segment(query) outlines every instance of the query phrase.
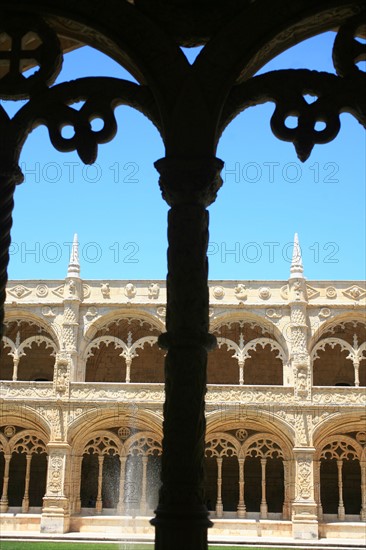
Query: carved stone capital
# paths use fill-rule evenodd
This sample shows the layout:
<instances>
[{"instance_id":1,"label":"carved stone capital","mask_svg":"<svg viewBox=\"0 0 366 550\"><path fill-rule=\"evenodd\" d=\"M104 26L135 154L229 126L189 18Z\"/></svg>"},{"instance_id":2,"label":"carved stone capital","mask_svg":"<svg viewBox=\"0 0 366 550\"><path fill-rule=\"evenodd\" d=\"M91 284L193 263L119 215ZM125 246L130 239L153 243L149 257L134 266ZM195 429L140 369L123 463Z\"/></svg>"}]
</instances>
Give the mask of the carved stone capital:
<instances>
[{"instance_id":1,"label":"carved stone capital","mask_svg":"<svg viewBox=\"0 0 366 550\"><path fill-rule=\"evenodd\" d=\"M159 183L164 200L171 206L186 203L196 203L207 206L214 202L218 191L222 184L222 180L220 173L224 164L220 159L214 157L210 158L163 158L155 162L154 166L160 174Z\"/></svg>"}]
</instances>

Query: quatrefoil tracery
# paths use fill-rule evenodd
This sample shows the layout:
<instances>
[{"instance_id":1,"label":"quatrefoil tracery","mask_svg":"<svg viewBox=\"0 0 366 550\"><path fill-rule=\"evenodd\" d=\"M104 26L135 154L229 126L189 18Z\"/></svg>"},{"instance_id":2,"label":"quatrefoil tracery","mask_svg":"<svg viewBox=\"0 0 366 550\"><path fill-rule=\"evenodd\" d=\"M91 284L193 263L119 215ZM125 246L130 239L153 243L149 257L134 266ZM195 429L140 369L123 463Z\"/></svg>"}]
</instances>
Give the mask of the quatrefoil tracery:
<instances>
[{"instance_id":1,"label":"quatrefoil tracery","mask_svg":"<svg viewBox=\"0 0 366 550\"><path fill-rule=\"evenodd\" d=\"M62 59L60 44L56 33L38 17L23 14L21 18L8 16L2 18L4 22L0 26L0 66L2 75L0 79L0 99L27 99L38 90L53 84L61 69ZM39 69L33 74L27 77L22 72L32 64L38 65Z\"/></svg>"}]
</instances>

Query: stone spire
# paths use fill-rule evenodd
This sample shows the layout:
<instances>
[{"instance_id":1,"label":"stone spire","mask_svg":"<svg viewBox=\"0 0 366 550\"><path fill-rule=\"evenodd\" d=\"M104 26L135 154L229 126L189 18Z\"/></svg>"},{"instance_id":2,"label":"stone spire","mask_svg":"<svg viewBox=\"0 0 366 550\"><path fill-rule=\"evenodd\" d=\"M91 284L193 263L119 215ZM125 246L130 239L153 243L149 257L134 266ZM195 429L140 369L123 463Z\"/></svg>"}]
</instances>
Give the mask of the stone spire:
<instances>
[{"instance_id":1,"label":"stone spire","mask_svg":"<svg viewBox=\"0 0 366 550\"><path fill-rule=\"evenodd\" d=\"M299 234L295 233L294 238L293 252L291 266L290 270L291 274L290 278L304 278L303 271L303 266L301 250L299 243L298 235Z\"/></svg>"},{"instance_id":2,"label":"stone spire","mask_svg":"<svg viewBox=\"0 0 366 550\"><path fill-rule=\"evenodd\" d=\"M67 277L71 277L78 278L80 277L80 273L79 252L79 248L78 237L76 233L74 235L73 241L68 269Z\"/></svg>"}]
</instances>

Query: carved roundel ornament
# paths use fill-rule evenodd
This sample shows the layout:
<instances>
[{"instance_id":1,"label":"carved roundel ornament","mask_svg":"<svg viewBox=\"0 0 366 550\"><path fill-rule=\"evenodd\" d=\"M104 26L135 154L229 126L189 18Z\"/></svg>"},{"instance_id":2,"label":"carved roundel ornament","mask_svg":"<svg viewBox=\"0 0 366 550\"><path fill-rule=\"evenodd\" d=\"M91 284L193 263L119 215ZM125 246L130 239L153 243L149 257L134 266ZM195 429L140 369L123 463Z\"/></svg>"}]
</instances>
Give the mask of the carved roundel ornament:
<instances>
[{"instance_id":1,"label":"carved roundel ornament","mask_svg":"<svg viewBox=\"0 0 366 550\"><path fill-rule=\"evenodd\" d=\"M247 439L248 435L248 434L247 430L243 429L238 429L236 432L236 438L240 441L245 441Z\"/></svg>"},{"instance_id":2,"label":"carved roundel ornament","mask_svg":"<svg viewBox=\"0 0 366 550\"><path fill-rule=\"evenodd\" d=\"M16 432L16 428L13 426L7 425L9 426L5 426L3 430L4 434L7 438L11 438Z\"/></svg>"},{"instance_id":3,"label":"carved roundel ornament","mask_svg":"<svg viewBox=\"0 0 366 550\"><path fill-rule=\"evenodd\" d=\"M36 91L52 84L60 72L62 64L62 54L60 44L56 33L40 18L21 13L23 15L2 17L0 25L0 66L2 70L0 74L0 99L27 99ZM40 68L27 77L22 73L35 66Z\"/></svg>"},{"instance_id":4,"label":"carved roundel ornament","mask_svg":"<svg viewBox=\"0 0 366 550\"><path fill-rule=\"evenodd\" d=\"M120 427L118 431L118 435L121 440L125 440L131 435L131 431L130 428L126 427Z\"/></svg>"},{"instance_id":5,"label":"carved roundel ornament","mask_svg":"<svg viewBox=\"0 0 366 550\"><path fill-rule=\"evenodd\" d=\"M358 432L356 435L356 439L359 444L363 446L365 446L366 444L366 432Z\"/></svg>"}]
</instances>

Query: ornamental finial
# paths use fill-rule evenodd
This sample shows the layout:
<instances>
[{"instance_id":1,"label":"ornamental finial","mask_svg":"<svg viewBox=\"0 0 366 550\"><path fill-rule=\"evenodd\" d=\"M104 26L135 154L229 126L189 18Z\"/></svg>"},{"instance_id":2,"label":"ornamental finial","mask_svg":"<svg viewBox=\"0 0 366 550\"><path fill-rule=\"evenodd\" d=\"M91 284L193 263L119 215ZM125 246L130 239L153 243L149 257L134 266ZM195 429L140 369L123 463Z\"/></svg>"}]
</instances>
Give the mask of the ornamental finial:
<instances>
[{"instance_id":1,"label":"ornamental finial","mask_svg":"<svg viewBox=\"0 0 366 550\"><path fill-rule=\"evenodd\" d=\"M70 277L79 278L80 276L79 250L78 236L75 232L73 242L71 250L70 259L68 267L68 271L67 276Z\"/></svg>"},{"instance_id":2,"label":"ornamental finial","mask_svg":"<svg viewBox=\"0 0 366 550\"><path fill-rule=\"evenodd\" d=\"M304 278L303 271L303 266L301 250L299 243L298 233L295 233L294 238L293 252L291 266L290 270L291 274L291 278Z\"/></svg>"}]
</instances>

